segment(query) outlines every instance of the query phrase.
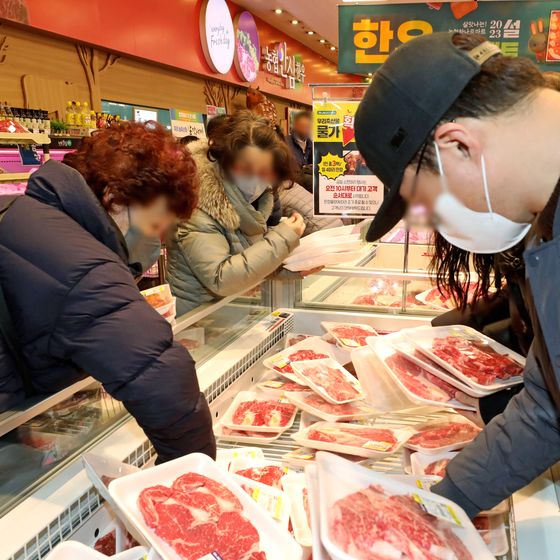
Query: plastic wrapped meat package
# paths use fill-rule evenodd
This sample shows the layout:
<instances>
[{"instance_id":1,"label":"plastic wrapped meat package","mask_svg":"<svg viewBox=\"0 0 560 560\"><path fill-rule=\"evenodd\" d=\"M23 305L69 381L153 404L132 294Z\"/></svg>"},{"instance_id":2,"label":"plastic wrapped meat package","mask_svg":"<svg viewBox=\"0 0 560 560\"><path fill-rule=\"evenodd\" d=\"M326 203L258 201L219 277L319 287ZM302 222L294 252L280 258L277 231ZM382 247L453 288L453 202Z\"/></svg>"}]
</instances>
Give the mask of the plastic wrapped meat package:
<instances>
[{"instance_id":1,"label":"plastic wrapped meat package","mask_svg":"<svg viewBox=\"0 0 560 560\"><path fill-rule=\"evenodd\" d=\"M399 332L369 340L369 345L395 382L410 400L418 404L431 406L458 409L475 410L473 406L466 405L456 400L455 395L458 389L447 381L432 373L424 366L410 359L415 350L414 346L407 342ZM408 353L403 352L403 345L408 345ZM396 344L400 345L397 351Z\"/></svg>"},{"instance_id":2,"label":"plastic wrapped meat package","mask_svg":"<svg viewBox=\"0 0 560 560\"><path fill-rule=\"evenodd\" d=\"M59 543L46 558L46 560L106 560L110 558L113 560L143 560L149 552L143 547L135 547L115 555L108 556L81 543L76 541L69 540Z\"/></svg>"},{"instance_id":3,"label":"plastic wrapped meat package","mask_svg":"<svg viewBox=\"0 0 560 560\"><path fill-rule=\"evenodd\" d=\"M322 322L323 327L336 341L339 346L349 351L361 347L366 346L366 338L378 335L374 328L367 324L349 323L326 322Z\"/></svg>"},{"instance_id":4,"label":"plastic wrapped meat package","mask_svg":"<svg viewBox=\"0 0 560 560\"><path fill-rule=\"evenodd\" d=\"M189 455L111 482L109 489L112 496L129 521L139 530L163 560L198 560L208 554L217 553L224 558L237 558L241 560L283 560L287 557L299 560L303 554L301 548L281 525L263 513L261 508L238 483L235 477L216 465L209 457L196 453Z\"/></svg>"},{"instance_id":5,"label":"plastic wrapped meat package","mask_svg":"<svg viewBox=\"0 0 560 560\"><path fill-rule=\"evenodd\" d=\"M475 388L485 390L490 393L521 383L525 361L523 357L473 329L462 325L457 325L446 327L420 327L401 331L414 346L434 361L465 383Z\"/></svg>"},{"instance_id":6,"label":"plastic wrapped meat package","mask_svg":"<svg viewBox=\"0 0 560 560\"><path fill-rule=\"evenodd\" d=\"M403 558L444 558L448 560L495 560L492 554L463 510L451 501L404 483L388 475L381 474L328 453L317 453L317 467L319 487L318 497L319 501L321 543L334 560L354 560L358 558L386 559Z\"/></svg>"},{"instance_id":7,"label":"plastic wrapped meat package","mask_svg":"<svg viewBox=\"0 0 560 560\"><path fill-rule=\"evenodd\" d=\"M441 288L433 287L417 295L416 299L423 304L442 311L447 311L457 307L450 292L444 287ZM471 301L476 289L477 283L468 283L468 302ZM463 288L467 287L465 284Z\"/></svg>"},{"instance_id":8,"label":"plastic wrapped meat package","mask_svg":"<svg viewBox=\"0 0 560 560\"><path fill-rule=\"evenodd\" d=\"M308 392L311 389L300 382L292 381L281 375L277 375L273 371L267 370L258 381L256 384L257 389L266 393L280 397L293 392L294 393Z\"/></svg>"},{"instance_id":9,"label":"plastic wrapped meat package","mask_svg":"<svg viewBox=\"0 0 560 560\"><path fill-rule=\"evenodd\" d=\"M360 288L358 294L354 293L351 303L354 305L359 305L392 308L400 308L402 305L402 300L404 287L402 281L388 278L377 278L369 281L366 288ZM426 282L414 281L406 284L406 296L405 300L407 308L425 308L424 304L417 299L418 294L423 293L426 289Z\"/></svg>"}]
</instances>

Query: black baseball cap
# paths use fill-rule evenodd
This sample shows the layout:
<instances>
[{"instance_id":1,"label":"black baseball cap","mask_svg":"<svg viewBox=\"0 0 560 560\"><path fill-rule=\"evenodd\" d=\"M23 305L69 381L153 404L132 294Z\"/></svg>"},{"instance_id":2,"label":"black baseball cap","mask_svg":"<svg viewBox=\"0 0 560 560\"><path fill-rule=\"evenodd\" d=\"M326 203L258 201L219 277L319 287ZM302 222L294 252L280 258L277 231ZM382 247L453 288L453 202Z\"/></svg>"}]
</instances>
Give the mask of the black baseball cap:
<instances>
[{"instance_id":1,"label":"black baseball cap","mask_svg":"<svg viewBox=\"0 0 560 560\"><path fill-rule=\"evenodd\" d=\"M419 36L395 50L376 73L372 82L358 108L355 118L355 135L357 146L368 166L385 186L384 200L366 235L367 241L376 241L388 232L405 215L406 205L399 192L405 170L415 155L419 151L434 128L450 108L473 77L481 71L482 64L491 57L501 53L500 48L486 41L469 51L462 50L452 43L454 34L445 32Z\"/></svg>"}]
</instances>

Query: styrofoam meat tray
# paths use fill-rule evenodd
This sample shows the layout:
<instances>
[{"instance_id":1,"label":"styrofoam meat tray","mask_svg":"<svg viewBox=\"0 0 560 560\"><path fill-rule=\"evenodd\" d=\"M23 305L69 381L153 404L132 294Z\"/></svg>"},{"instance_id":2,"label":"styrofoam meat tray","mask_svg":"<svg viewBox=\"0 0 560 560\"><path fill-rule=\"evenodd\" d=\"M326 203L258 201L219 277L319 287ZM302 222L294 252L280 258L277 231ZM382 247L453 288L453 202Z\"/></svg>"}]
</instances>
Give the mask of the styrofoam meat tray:
<instances>
[{"instance_id":1,"label":"styrofoam meat tray","mask_svg":"<svg viewBox=\"0 0 560 560\"><path fill-rule=\"evenodd\" d=\"M331 358L325 358L327 359L293 362L292 367L301 381L310 387L314 391L330 403L335 404L343 404L365 399L366 395L356 377L355 377L337 362ZM306 369L319 368L324 371L327 368L338 370L343 376L346 381L352 386L355 391L355 396L351 398L339 401L329 394L325 388L310 379L306 374Z\"/></svg>"},{"instance_id":2,"label":"styrofoam meat tray","mask_svg":"<svg viewBox=\"0 0 560 560\"><path fill-rule=\"evenodd\" d=\"M242 448L222 449L218 449L217 452L216 463L227 470L230 470L230 467L235 463L236 465L238 461L247 461L256 462L264 459L264 454L261 448L251 447L240 447Z\"/></svg>"},{"instance_id":3,"label":"styrofoam meat tray","mask_svg":"<svg viewBox=\"0 0 560 560\"><path fill-rule=\"evenodd\" d=\"M258 531L260 538L260 547L266 554L268 560L283 560L287 557L301 560L302 552L301 548L286 531L267 515L263 515L261 509L236 481L232 475L221 468L208 456L198 453L194 453L113 481L109 484L109 491L121 510L145 537L163 560L180 560L180 556L147 525L137 503L139 494L147 487L158 485L170 486L181 475L192 472L208 477L225 486L237 497L243 506L243 513Z\"/></svg>"},{"instance_id":4,"label":"styrofoam meat tray","mask_svg":"<svg viewBox=\"0 0 560 560\"><path fill-rule=\"evenodd\" d=\"M385 412L397 411L409 409L416 406L395 384L386 369L369 346L353 350L351 354L352 361L359 381L366 395L365 400L377 410Z\"/></svg>"},{"instance_id":5,"label":"styrofoam meat tray","mask_svg":"<svg viewBox=\"0 0 560 560\"><path fill-rule=\"evenodd\" d=\"M79 542L69 540L59 543L46 558L46 560L108 560L109 558L112 560L142 560L149 552L143 547L138 546L109 557Z\"/></svg>"},{"instance_id":6,"label":"styrofoam meat tray","mask_svg":"<svg viewBox=\"0 0 560 560\"><path fill-rule=\"evenodd\" d=\"M297 407L294 407L294 410L287 424L282 426L257 426L245 424L235 424L233 420L233 416L238 407L244 402L253 401L277 401L286 404L290 404L287 400L265 392L242 391L237 394L221 419L222 425L233 430L264 433L281 433L290 428L293 424L297 411Z\"/></svg>"},{"instance_id":7,"label":"styrofoam meat tray","mask_svg":"<svg viewBox=\"0 0 560 560\"><path fill-rule=\"evenodd\" d=\"M362 457L367 459L372 458L380 458L389 456L397 452L414 432L412 428L408 427L402 428L395 428L393 426L376 423L370 426L355 424L322 422L318 422L310 426L291 435L291 437L300 445L314 449ZM359 430L368 427L379 429L385 429L391 431L397 441L394 445L387 447L387 442L383 442L371 441L366 443L367 447L359 447L346 445L334 442L328 442L315 440L308 437L308 434L311 429L338 429L342 427Z\"/></svg>"},{"instance_id":8,"label":"styrofoam meat tray","mask_svg":"<svg viewBox=\"0 0 560 560\"><path fill-rule=\"evenodd\" d=\"M253 480L243 476L232 473L234 480L245 489L247 493L254 501L261 508L278 524L287 531L290 518L291 504L287 493L280 489Z\"/></svg>"},{"instance_id":9,"label":"styrofoam meat tray","mask_svg":"<svg viewBox=\"0 0 560 560\"><path fill-rule=\"evenodd\" d=\"M449 525L457 537L463 542L470 552L474 560L495 560L493 556L464 511L450 500L417 488L412 488L410 484L406 484L390 475L379 473L348 461L330 453L319 452L316 461L318 471L319 487L321 541L334 560L354 560L354 557L340 549L330 536L330 527L335 510L334 505L338 500L372 485L379 486L389 495L414 495L415 500L420 502L429 509L433 507L449 513L449 518L455 518L457 522Z\"/></svg>"},{"instance_id":10,"label":"styrofoam meat tray","mask_svg":"<svg viewBox=\"0 0 560 560\"><path fill-rule=\"evenodd\" d=\"M478 383L433 353L432 348L433 340L438 337L457 336L469 337L483 342L500 354L506 354L524 368L525 362L525 358L486 336L471 328L461 325L454 326L434 327L424 326L411 329L405 329L401 331L409 340L416 347L427 355L434 361L468 385L477 389L485 390L487 392L495 392L518 384L523 382L523 376L516 376L506 380L499 380L492 384L484 385Z\"/></svg>"},{"instance_id":11,"label":"styrofoam meat tray","mask_svg":"<svg viewBox=\"0 0 560 560\"><path fill-rule=\"evenodd\" d=\"M444 416L441 416L438 420L428 422L414 426L414 432L411 436L430 428L436 428L451 422L466 424L473 426L476 426L470 420L458 414L448 414ZM477 436L475 435L472 439L451 444L435 448L427 448L407 442L403 445L409 449L423 453L432 456L451 451L455 451L463 448L471 442ZM478 434L483 430L479 430Z\"/></svg>"},{"instance_id":12,"label":"styrofoam meat tray","mask_svg":"<svg viewBox=\"0 0 560 560\"><path fill-rule=\"evenodd\" d=\"M302 410L320 419L330 422L345 422L367 418L382 414L382 412L378 411L369 405L364 401L356 401L343 406L352 406L356 411L346 414L342 413L338 414L334 412L332 413L326 412L305 401L305 398L315 394L311 392L305 393L286 393L286 398ZM338 406L331 403L325 403L332 406Z\"/></svg>"},{"instance_id":13,"label":"styrofoam meat tray","mask_svg":"<svg viewBox=\"0 0 560 560\"><path fill-rule=\"evenodd\" d=\"M320 267L332 266L336 264L348 263L359 259L363 254L363 249L359 249L361 250L328 253L320 254L313 257L300 260L284 265L287 270L294 272L305 271L314 269Z\"/></svg>"},{"instance_id":14,"label":"styrofoam meat tray","mask_svg":"<svg viewBox=\"0 0 560 560\"><path fill-rule=\"evenodd\" d=\"M371 333L371 336L377 336L376 330L368 324L356 323L333 322L325 321L321 323L321 326L336 340L337 344L348 351L351 351L355 349L367 345L365 344L361 344L357 341L351 338L342 338L334 331L338 327L355 327L360 328Z\"/></svg>"},{"instance_id":15,"label":"styrofoam meat tray","mask_svg":"<svg viewBox=\"0 0 560 560\"><path fill-rule=\"evenodd\" d=\"M297 383L304 384L295 372L281 371L289 365L293 368L292 364L297 362L292 362L289 357L291 355L302 350L307 350L315 352L317 354L323 354L329 357L336 359L335 350L336 346L330 344L320 337L317 336L306 339L292 346L287 348L263 361L263 365L267 368L272 370L292 381Z\"/></svg>"},{"instance_id":16,"label":"styrofoam meat tray","mask_svg":"<svg viewBox=\"0 0 560 560\"><path fill-rule=\"evenodd\" d=\"M358 234L350 234L324 239L316 243L307 243L299 246L284 260L284 264L290 264L305 259L312 258L318 254L332 253L336 253L353 249L361 246L363 242Z\"/></svg>"},{"instance_id":17,"label":"styrofoam meat tray","mask_svg":"<svg viewBox=\"0 0 560 560\"><path fill-rule=\"evenodd\" d=\"M446 401L439 401L428 399L416 394L407 387L389 365L386 361L389 357L398 353L409 359L409 355L402 352L398 352L392 343L403 338L399 333L395 333L380 337L368 338L368 345L376 354L379 359L383 364L387 371L394 381L410 400L419 404L424 405L433 406L437 408L445 408L460 409L472 411L476 411L475 407L461 403L454 398Z\"/></svg>"},{"instance_id":18,"label":"styrofoam meat tray","mask_svg":"<svg viewBox=\"0 0 560 560\"><path fill-rule=\"evenodd\" d=\"M405 335L399 333L401 337L390 340L392 345L396 351L404 355L413 362L424 368L429 372L452 385L460 391L475 398L481 398L492 394L496 391L490 391L480 388L474 388L460 380L438 364L431 360L431 358L416 348Z\"/></svg>"},{"instance_id":19,"label":"styrofoam meat tray","mask_svg":"<svg viewBox=\"0 0 560 560\"><path fill-rule=\"evenodd\" d=\"M259 390L278 397L281 397L292 392L298 393L298 391L285 391L284 388L287 384L292 384L297 383L298 387L301 387L300 392L309 392L310 388L302 384L301 381L295 382L288 379L284 376L271 370L267 369L265 374L259 379L255 386Z\"/></svg>"},{"instance_id":20,"label":"styrofoam meat tray","mask_svg":"<svg viewBox=\"0 0 560 560\"><path fill-rule=\"evenodd\" d=\"M479 533L493 555L497 557L506 555L509 550L509 544L507 536L505 524L503 520L500 516L492 516L488 518L489 524L489 531L479 531Z\"/></svg>"},{"instance_id":21,"label":"styrofoam meat tray","mask_svg":"<svg viewBox=\"0 0 560 560\"><path fill-rule=\"evenodd\" d=\"M304 473L292 473L282 478L282 485L284 490L290 499L291 511L291 518L294 537L299 544L305 547L312 546L312 540L311 529L308 522L304 506L304 491L307 487ZM309 501L309 492L308 494L308 501L311 511L311 505Z\"/></svg>"},{"instance_id":22,"label":"styrofoam meat tray","mask_svg":"<svg viewBox=\"0 0 560 560\"><path fill-rule=\"evenodd\" d=\"M217 439L225 441L230 441L242 443L246 443L250 445L257 444L268 444L278 439L282 434L282 432L271 433L253 432L246 432L249 434L256 434L254 435L250 435L234 433L232 434L224 433L223 429L226 428L219 422L214 425L214 434ZM240 430L243 432L246 430Z\"/></svg>"},{"instance_id":23,"label":"styrofoam meat tray","mask_svg":"<svg viewBox=\"0 0 560 560\"><path fill-rule=\"evenodd\" d=\"M321 516L320 511L319 488L319 482L316 464L311 464L305 468L305 475L308 491L308 495L310 511L311 529L312 542L313 560L332 560L321 541L321 531L320 522Z\"/></svg>"}]
</instances>

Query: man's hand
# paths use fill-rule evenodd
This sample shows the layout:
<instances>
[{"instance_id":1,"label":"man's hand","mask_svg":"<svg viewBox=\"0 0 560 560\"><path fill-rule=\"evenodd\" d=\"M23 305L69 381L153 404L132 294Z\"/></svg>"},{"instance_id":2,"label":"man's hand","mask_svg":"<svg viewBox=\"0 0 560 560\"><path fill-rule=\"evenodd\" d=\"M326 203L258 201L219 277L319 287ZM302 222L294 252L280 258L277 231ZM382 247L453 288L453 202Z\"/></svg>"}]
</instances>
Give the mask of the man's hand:
<instances>
[{"instance_id":1,"label":"man's hand","mask_svg":"<svg viewBox=\"0 0 560 560\"><path fill-rule=\"evenodd\" d=\"M455 396L456 400L463 404L473 406L476 410L476 412L470 411L468 410L456 409L456 411L483 429L485 426L480 413L479 404L479 399L466 394L460 391L456 391Z\"/></svg>"}]
</instances>

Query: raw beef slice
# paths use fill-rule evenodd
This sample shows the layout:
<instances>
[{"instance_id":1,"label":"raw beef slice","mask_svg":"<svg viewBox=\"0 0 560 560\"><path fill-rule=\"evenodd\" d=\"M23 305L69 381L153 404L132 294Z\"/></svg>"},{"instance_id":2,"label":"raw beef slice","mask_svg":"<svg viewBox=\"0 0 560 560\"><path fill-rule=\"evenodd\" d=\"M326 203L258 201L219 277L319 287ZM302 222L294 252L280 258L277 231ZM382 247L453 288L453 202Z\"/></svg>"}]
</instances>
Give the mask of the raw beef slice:
<instances>
[{"instance_id":1,"label":"raw beef slice","mask_svg":"<svg viewBox=\"0 0 560 560\"><path fill-rule=\"evenodd\" d=\"M293 362L309 360L314 360L328 358L329 356L321 353L317 353L312 350L308 349L303 349L297 351L293 353L288 356L288 361ZM293 370L289 362L284 367L280 367L274 366L274 369L283 373L293 373Z\"/></svg>"},{"instance_id":2,"label":"raw beef slice","mask_svg":"<svg viewBox=\"0 0 560 560\"><path fill-rule=\"evenodd\" d=\"M365 346L367 337L376 336L375 331L371 330L367 330L357 326L349 325L344 325L342 326L338 326L331 329L331 332L340 339L345 340L354 341L356 344L356 346Z\"/></svg>"},{"instance_id":3,"label":"raw beef slice","mask_svg":"<svg viewBox=\"0 0 560 560\"><path fill-rule=\"evenodd\" d=\"M413 445L423 448L430 449L434 449L451 445L467 444L477 436L481 429L472 423L462 422L448 422L447 424L443 424L432 426L426 426L410 438L407 443Z\"/></svg>"},{"instance_id":4,"label":"raw beef slice","mask_svg":"<svg viewBox=\"0 0 560 560\"><path fill-rule=\"evenodd\" d=\"M473 560L471 555L457 536L432 516L427 514L408 496L388 496L381 487L370 486L338 500L333 507L329 528L331 537L338 547L357 560L392 560L396 559L419 560Z\"/></svg>"},{"instance_id":5,"label":"raw beef slice","mask_svg":"<svg viewBox=\"0 0 560 560\"><path fill-rule=\"evenodd\" d=\"M216 552L225 560L266 560L266 554L259 550L259 535L255 528L242 512L242 505L236 496L223 485L205 476L195 473L188 473L174 480L172 487L158 486L146 488L139 494L138 505L147 524L154 529L155 533L175 550L183 560L198 560L205 555Z\"/></svg>"},{"instance_id":6,"label":"raw beef slice","mask_svg":"<svg viewBox=\"0 0 560 560\"><path fill-rule=\"evenodd\" d=\"M243 476L247 478L276 488L281 489L281 478L286 474L282 467L271 465L267 466L243 469L236 472L236 474Z\"/></svg>"},{"instance_id":7,"label":"raw beef slice","mask_svg":"<svg viewBox=\"0 0 560 560\"><path fill-rule=\"evenodd\" d=\"M261 401L255 400L242 402L233 413L233 423L237 425L264 426L270 427L277 426L282 427L287 425L292 417L297 408L294 405L273 400L267 401Z\"/></svg>"},{"instance_id":8,"label":"raw beef slice","mask_svg":"<svg viewBox=\"0 0 560 560\"><path fill-rule=\"evenodd\" d=\"M343 372L337 369L326 366L319 366L315 367L309 367L302 372L302 376L308 379L310 382L323 389L329 397L336 401L342 401L354 399L359 396L359 392L353 384L348 381Z\"/></svg>"}]
</instances>

